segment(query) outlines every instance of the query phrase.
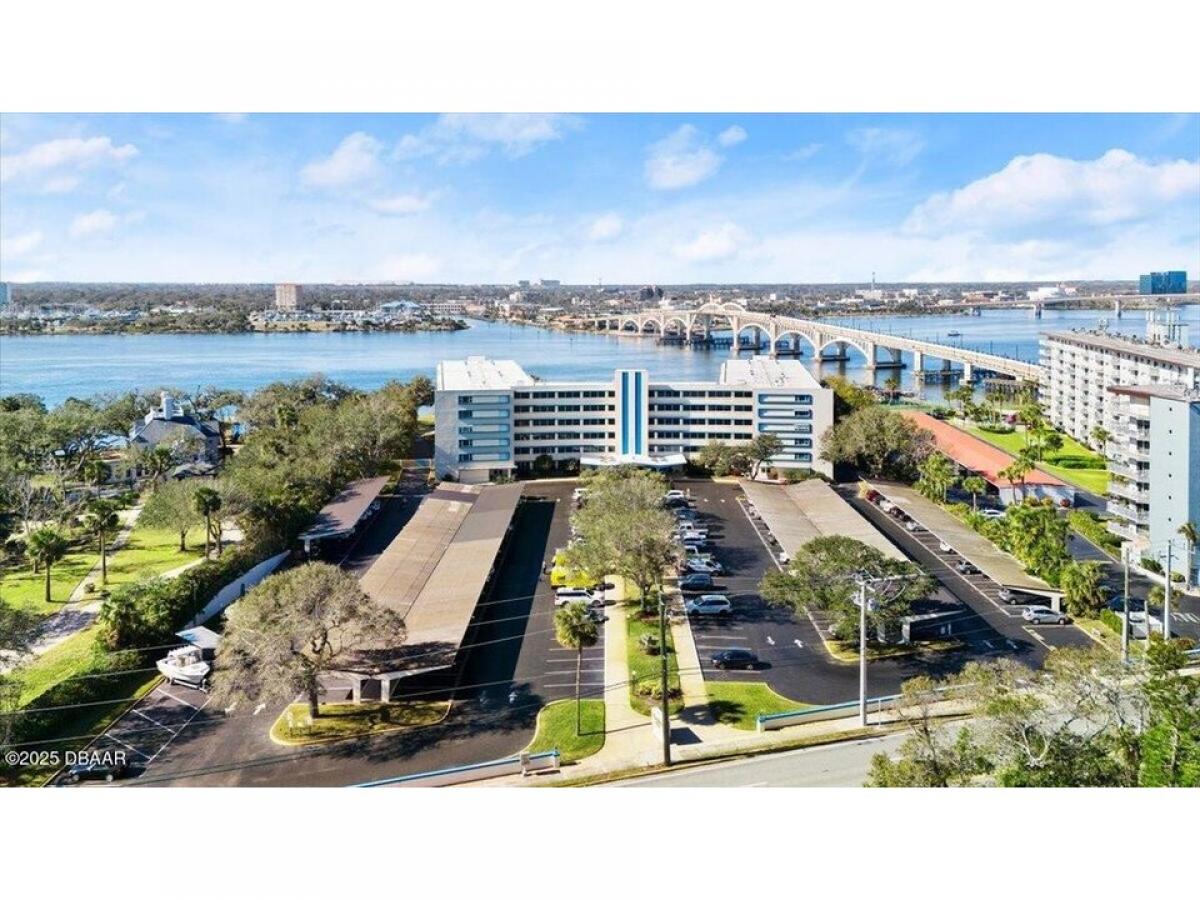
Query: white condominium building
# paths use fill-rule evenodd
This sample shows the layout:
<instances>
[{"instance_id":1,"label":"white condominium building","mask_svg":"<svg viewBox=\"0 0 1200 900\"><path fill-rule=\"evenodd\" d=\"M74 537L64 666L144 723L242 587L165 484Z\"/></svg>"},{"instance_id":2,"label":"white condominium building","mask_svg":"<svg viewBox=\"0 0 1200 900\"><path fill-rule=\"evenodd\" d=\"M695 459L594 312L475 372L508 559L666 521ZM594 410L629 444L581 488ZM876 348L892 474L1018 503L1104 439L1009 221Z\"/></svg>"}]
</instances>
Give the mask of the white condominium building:
<instances>
[{"instance_id":1,"label":"white condominium building","mask_svg":"<svg viewBox=\"0 0 1200 900\"><path fill-rule=\"evenodd\" d=\"M1110 387L1107 428L1111 435L1108 445L1110 480L1108 510L1116 519L1109 524L1110 531L1131 542L1137 556L1150 556L1165 564L1166 545L1173 542L1172 568L1182 574L1188 565L1186 544L1178 530L1187 521L1200 525L1200 391L1173 385ZM1197 561L1191 560L1194 581Z\"/></svg>"},{"instance_id":2,"label":"white condominium building","mask_svg":"<svg viewBox=\"0 0 1200 900\"><path fill-rule=\"evenodd\" d=\"M1112 398L1107 389L1112 386L1147 385L1178 385L1190 389L1200 387L1200 351L1177 344L1165 344L1103 332L1048 332L1042 336L1040 354L1045 374L1040 386L1040 399L1052 424L1079 440L1093 444L1092 433L1097 426L1107 427Z\"/></svg>"},{"instance_id":3,"label":"white condominium building","mask_svg":"<svg viewBox=\"0 0 1200 900\"><path fill-rule=\"evenodd\" d=\"M299 284L292 283L277 283L275 287L275 309L283 311L296 311L300 304L302 290Z\"/></svg>"},{"instance_id":4,"label":"white condominium building","mask_svg":"<svg viewBox=\"0 0 1200 900\"><path fill-rule=\"evenodd\" d=\"M463 482L478 482L531 469L538 457L590 467L629 463L664 469L682 466L710 440L745 444L761 433L778 434L784 450L767 464L772 468L808 468L831 476L832 465L820 459L820 438L833 421L833 397L799 361L756 357L726 361L716 382L653 380L645 369L618 369L609 381L551 382L536 380L514 361L472 357L438 363L435 402L435 471L440 477L451 476Z\"/></svg>"}]
</instances>

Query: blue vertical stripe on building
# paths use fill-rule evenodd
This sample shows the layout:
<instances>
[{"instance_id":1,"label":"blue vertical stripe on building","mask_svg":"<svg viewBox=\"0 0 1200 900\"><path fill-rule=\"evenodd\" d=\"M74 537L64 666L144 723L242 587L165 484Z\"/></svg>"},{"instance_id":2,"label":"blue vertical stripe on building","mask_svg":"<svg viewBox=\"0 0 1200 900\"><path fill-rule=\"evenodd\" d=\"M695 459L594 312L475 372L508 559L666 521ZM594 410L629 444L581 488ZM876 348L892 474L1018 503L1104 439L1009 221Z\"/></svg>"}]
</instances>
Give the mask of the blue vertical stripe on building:
<instances>
[{"instance_id":1,"label":"blue vertical stripe on building","mask_svg":"<svg viewBox=\"0 0 1200 900\"><path fill-rule=\"evenodd\" d=\"M644 413L642 401L642 383L643 373L640 371L636 371L634 376L635 380L635 427L634 450L635 454L644 454L642 434L642 420Z\"/></svg>"},{"instance_id":2,"label":"blue vertical stripe on building","mask_svg":"<svg viewBox=\"0 0 1200 900\"><path fill-rule=\"evenodd\" d=\"M628 453L629 413L628 390L628 372L621 372L621 453L623 455Z\"/></svg>"}]
</instances>

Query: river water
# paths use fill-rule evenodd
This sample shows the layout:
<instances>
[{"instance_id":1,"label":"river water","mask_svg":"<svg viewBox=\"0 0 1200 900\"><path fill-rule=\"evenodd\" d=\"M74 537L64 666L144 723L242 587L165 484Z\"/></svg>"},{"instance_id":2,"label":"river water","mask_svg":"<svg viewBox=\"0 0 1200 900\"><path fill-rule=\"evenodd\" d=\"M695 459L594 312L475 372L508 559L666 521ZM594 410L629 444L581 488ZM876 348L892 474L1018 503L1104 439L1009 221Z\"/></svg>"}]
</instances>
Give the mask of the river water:
<instances>
[{"instance_id":1,"label":"river water","mask_svg":"<svg viewBox=\"0 0 1200 900\"><path fill-rule=\"evenodd\" d=\"M458 332L265 334L55 335L0 337L0 393L32 392L54 406L69 397L85 397L104 392L163 387L193 390L207 384L248 390L276 380L291 379L318 372L356 387L375 388L390 379L404 380L420 373L433 377L438 360L478 355L517 360L530 374L547 379L601 380L610 378L615 368L645 368L656 378L680 380L714 380L729 350L699 350L657 345L654 338L611 334L570 334L525 326L473 321L470 328ZM1142 335L1145 325L1143 312L1129 311L1118 321L1110 313L1086 310L1046 311L1039 321L1029 310L990 310L976 317L955 315L837 318L830 322L958 345L1036 362L1040 331L1094 327L1105 317L1110 330ZM814 364L807 349L805 362L816 372L865 380L864 359L852 350L849 362ZM1191 342L1200 346L1200 304L1180 310L1191 327ZM931 382L921 389L932 400L942 395L943 385ZM880 386L895 372L881 369L874 376ZM913 388L911 370L900 373L905 390Z\"/></svg>"}]
</instances>

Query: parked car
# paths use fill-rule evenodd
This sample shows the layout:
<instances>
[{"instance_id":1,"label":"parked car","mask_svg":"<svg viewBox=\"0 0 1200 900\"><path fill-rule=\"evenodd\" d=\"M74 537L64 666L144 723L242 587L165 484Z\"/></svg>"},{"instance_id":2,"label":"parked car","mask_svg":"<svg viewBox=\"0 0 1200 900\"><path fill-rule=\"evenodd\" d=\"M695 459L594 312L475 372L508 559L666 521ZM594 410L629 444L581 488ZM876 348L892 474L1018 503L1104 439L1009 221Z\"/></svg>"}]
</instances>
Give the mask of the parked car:
<instances>
[{"instance_id":1,"label":"parked car","mask_svg":"<svg viewBox=\"0 0 1200 900\"><path fill-rule=\"evenodd\" d=\"M882 496L878 490L870 489L865 493L865 499L869 502L875 503L881 500Z\"/></svg>"},{"instance_id":2,"label":"parked car","mask_svg":"<svg viewBox=\"0 0 1200 900\"><path fill-rule=\"evenodd\" d=\"M672 489L667 491L664 495L664 500L668 502L682 500L686 500L687 496L684 491Z\"/></svg>"},{"instance_id":3,"label":"parked car","mask_svg":"<svg viewBox=\"0 0 1200 900\"><path fill-rule=\"evenodd\" d=\"M1017 590L1012 590L1005 588L999 591L997 596L1000 601L1008 605L1025 605L1030 604L1037 605L1041 605L1044 598Z\"/></svg>"},{"instance_id":4,"label":"parked car","mask_svg":"<svg viewBox=\"0 0 1200 900\"><path fill-rule=\"evenodd\" d=\"M690 547L701 549L707 546L707 539L702 537L694 536L689 536L685 537L679 537L678 540L685 548Z\"/></svg>"},{"instance_id":5,"label":"parked car","mask_svg":"<svg viewBox=\"0 0 1200 900\"><path fill-rule=\"evenodd\" d=\"M111 783L115 780L128 777L131 773L127 762L98 758L94 760L72 765L62 777L62 783L69 784L75 784L84 781L93 781L100 780Z\"/></svg>"},{"instance_id":6,"label":"parked car","mask_svg":"<svg viewBox=\"0 0 1200 900\"><path fill-rule=\"evenodd\" d=\"M555 606L558 607L575 602L582 602L588 605L598 605L602 602L597 595L588 590L580 588L566 588L556 591L555 598Z\"/></svg>"},{"instance_id":7,"label":"parked car","mask_svg":"<svg viewBox=\"0 0 1200 900\"><path fill-rule=\"evenodd\" d=\"M691 573L706 574L719 574L723 572L723 568L721 564L715 560L711 559L690 559L684 562L684 566L687 572Z\"/></svg>"},{"instance_id":8,"label":"parked car","mask_svg":"<svg viewBox=\"0 0 1200 900\"><path fill-rule=\"evenodd\" d=\"M588 489L583 487L576 487L572 493L572 500L577 504L581 504L586 497Z\"/></svg>"},{"instance_id":9,"label":"parked car","mask_svg":"<svg viewBox=\"0 0 1200 900\"><path fill-rule=\"evenodd\" d=\"M1121 613L1125 611L1125 596L1119 595L1112 598L1108 604L1108 608L1114 612ZM1128 598L1130 612L1145 612L1145 600L1141 598L1133 597Z\"/></svg>"},{"instance_id":10,"label":"parked car","mask_svg":"<svg viewBox=\"0 0 1200 900\"><path fill-rule=\"evenodd\" d=\"M976 575L980 574L980 570L972 563L965 559L961 559L955 566L955 570L962 575Z\"/></svg>"},{"instance_id":11,"label":"parked car","mask_svg":"<svg viewBox=\"0 0 1200 900\"><path fill-rule=\"evenodd\" d=\"M678 538L682 541L694 541L705 542L708 538L708 532L702 529L698 530L688 529L677 531Z\"/></svg>"},{"instance_id":12,"label":"parked car","mask_svg":"<svg viewBox=\"0 0 1200 900\"><path fill-rule=\"evenodd\" d=\"M1064 625L1068 623L1069 619L1065 614L1059 613L1046 606L1029 606L1022 613L1022 619L1033 624L1053 624Z\"/></svg>"},{"instance_id":13,"label":"parked car","mask_svg":"<svg viewBox=\"0 0 1200 900\"><path fill-rule=\"evenodd\" d=\"M905 524L906 529L911 532L914 532L922 530L921 524L915 520L909 519Z\"/></svg>"},{"instance_id":14,"label":"parked car","mask_svg":"<svg viewBox=\"0 0 1200 900\"><path fill-rule=\"evenodd\" d=\"M701 571L693 571L680 577L678 584L680 591L686 593L699 593L713 588L714 584L713 579L711 574Z\"/></svg>"},{"instance_id":15,"label":"parked car","mask_svg":"<svg viewBox=\"0 0 1200 900\"><path fill-rule=\"evenodd\" d=\"M889 513L896 509L895 504L886 499L880 498L878 501L878 507L883 511Z\"/></svg>"},{"instance_id":16,"label":"parked car","mask_svg":"<svg viewBox=\"0 0 1200 900\"><path fill-rule=\"evenodd\" d=\"M756 654L745 648L730 648L713 653L710 661L713 667L719 669L755 669L761 662Z\"/></svg>"},{"instance_id":17,"label":"parked car","mask_svg":"<svg viewBox=\"0 0 1200 900\"><path fill-rule=\"evenodd\" d=\"M732 604L726 596L721 594L706 594L694 599L690 599L685 602L685 613L690 616L728 616L732 614Z\"/></svg>"},{"instance_id":18,"label":"parked car","mask_svg":"<svg viewBox=\"0 0 1200 900\"><path fill-rule=\"evenodd\" d=\"M986 508L979 511L980 515L988 519L999 519L1004 517L1006 511L992 508Z\"/></svg>"},{"instance_id":19,"label":"parked car","mask_svg":"<svg viewBox=\"0 0 1200 900\"><path fill-rule=\"evenodd\" d=\"M685 544L683 549L686 555L686 559L703 559L710 560L713 558L710 552L703 551L701 547L691 544Z\"/></svg>"},{"instance_id":20,"label":"parked car","mask_svg":"<svg viewBox=\"0 0 1200 900\"><path fill-rule=\"evenodd\" d=\"M954 548L945 541L941 541L939 544L939 548L941 552L948 554L956 554Z\"/></svg>"}]
</instances>

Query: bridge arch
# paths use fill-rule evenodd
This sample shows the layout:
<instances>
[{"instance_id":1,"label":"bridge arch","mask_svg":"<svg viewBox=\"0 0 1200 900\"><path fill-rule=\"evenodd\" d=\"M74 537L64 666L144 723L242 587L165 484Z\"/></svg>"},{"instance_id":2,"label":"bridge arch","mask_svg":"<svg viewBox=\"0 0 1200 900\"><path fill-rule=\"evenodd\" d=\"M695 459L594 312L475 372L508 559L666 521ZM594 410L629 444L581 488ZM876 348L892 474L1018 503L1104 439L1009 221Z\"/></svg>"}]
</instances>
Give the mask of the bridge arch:
<instances>
[{"instance_id":1,"label":"bridge arch","mask_svg":"<svg viewBox=\"0 0 1200 900\"><path fill-rule=\"evenodd\" d=\"M789 343L789 349L798 349L800 342L807 344L811 355L816 355L818 351L815 343L812 337L807 332L791 329L786 329L779 332L772 347L772 351L778 351L780 343L785 340Z\"/></svg>"},{"instance_id":2,"label":"bridge arch","mask_svg":"<svg viewBox=\"0 0 1200 900\"><path fill-rule=\"evenodd\" d=\"M663 330L663 326L659 319L649 318L641 323L640 331L647 334L654 333L662 334Z\"/></svg>"},{"instance_id":3,"label":"bridge arch","mask_svg":"<svg viewBox=\"0 0 1200 900\"><path fill-rule=\"evenodd\" d=\"M759 334L754 335L752 341L760 346L765 343L769 348L772 344L772 339L769 329L764 325L754 322L739 323L740 326L734 337L741 343L742 337L748 331L755 331Z\"/></svg>"},{"instance_id":4,"label":"bridge arch","mask_svg":"<svg viewBox=\"0 0 1200 900\"><path fill-rule=\"evenodd\" d=\"M623 332L638 333L641 329L638 320L634 318L625 318L620 320L619 326L619 330Z\"/></svg>"},{"instance_id":5,"label":"bridge arch","mask_svg":"<svg viewBox=\"0 0 1200 900\"><path fill-rule=\"evenodd\" d=\"M684 317L678 316L671 316L664 319L662 323L664 333L666 333L672 324L677 325L677 329L672 332L681 335L686 336L689 331L689 326L687 321Z\"/></svg>"},{"instance_id":6,"label":"bridge arch","mask_svg":"<svg viewBox=\"0 0 1200 900\"><path fill-rule=\"evenodd\" d=\"M828 347L843 344L856 350L861 354L866 362L870 364L874 363L871 354L867 348L857 340L847 338L836 337L828 339L818 348L817 352L818 356L823 355Z\"/></svg>"}]
</instances>

